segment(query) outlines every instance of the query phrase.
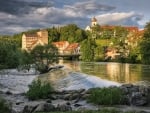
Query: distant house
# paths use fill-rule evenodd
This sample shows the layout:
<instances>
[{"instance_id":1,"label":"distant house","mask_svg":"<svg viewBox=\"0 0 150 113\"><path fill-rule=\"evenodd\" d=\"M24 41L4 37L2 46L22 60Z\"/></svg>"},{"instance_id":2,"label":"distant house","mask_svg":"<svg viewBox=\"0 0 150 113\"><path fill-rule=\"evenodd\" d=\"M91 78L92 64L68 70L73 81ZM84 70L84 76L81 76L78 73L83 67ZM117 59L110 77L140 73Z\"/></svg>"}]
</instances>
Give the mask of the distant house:
<instances>
[{"instance_id":1,"label":"distant house","mask_svg":"<svg viewBox=\"0 0 150 113\"><path fill-rule=\"evenodd\" d=\"M120 56L120 52L119 54L118 49L114 48L107 48L105 55L106 60L108 58L114 59L119 56Z\"/></svg>"},{"instance_id":2,"label":"distant house","mask_svg":"<svg viewBox=\"0 0 150 113\"><path fill-rule=\"evenodd\" d=\"M59 54L63 54L65 49L69 46L69 42L67 41L60 41L58 42L53 42L52 44L56 47L57 47Z\"/></svg>"},{"instance_id":3,"label":"distant house","mask_svg":"<svg viewBox=\"0 0 150 113\"><path fill-rule=\"evenodd\" d=\"M79 43L71 43L73 44L69 44L69 46L64 50L64 54L80 54L80 48Z\"/></svg>"},{"instance_id":4,"label":"distant house","mask_svg":"<svg viewBox=\"0 0 150 113\"><path fill-rule=\"evenodd\" d=\"M70 44L69 43L68 41L61 41L57 42L53 42L53 46L54 44L58 49L59 54L79 54L80 52L80 45L78 43L74 43Z\"/></svg>"},{"instance_id":5,"label":"distant house","mask_svg":"<svg viewBox=\"0 0 150 113\"><path fill-rule=\"evenodd\" d=\"M47 30L41 30L35 33L24 33L22 36L22 49L25 50L29 51L33 49L36 45L43 45L48 44L48 34Z\"/></svg>"}]
</instances>

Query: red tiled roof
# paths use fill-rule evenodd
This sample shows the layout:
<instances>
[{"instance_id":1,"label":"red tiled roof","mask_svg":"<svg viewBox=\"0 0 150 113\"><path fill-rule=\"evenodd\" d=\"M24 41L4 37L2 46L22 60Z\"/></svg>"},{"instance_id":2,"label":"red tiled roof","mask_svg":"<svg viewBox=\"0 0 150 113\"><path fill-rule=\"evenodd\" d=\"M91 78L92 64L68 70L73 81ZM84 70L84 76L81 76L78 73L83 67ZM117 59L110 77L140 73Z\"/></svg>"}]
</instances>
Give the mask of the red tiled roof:
<instances>
[{"instance_id":1,"label":"red tiled roof","mask_svg":"<svg viewBox=\"0 0 150 113\"><path fill-rule=\"evenodd\" d=\"M138 27L132 26L120 26L126 29L127 30L132 32L133 31L138 31L139 30ZM100 27L103 29L110 29L110 30L114 29L116 29L114 28L118 26L109 25L105 25Z\"/></svg>"},{"instance_id":2,"label":"red tiled roof","mask_svg":"<svg viewBox=\"0 0 150 113\"><path fill-rule=\"evenodd\" d=\"M117 26L104 25L105 26L101 26L102 29L113 29Z\"/></svg>"},{"instance_id":3,"label":"red tiled roof","mask_svg":"<svg viewBox=\"0 0 150 113\"><path fill-rule=\"evenodd\" d=\"M57 45L64 45L64 44L69 42L66 41L61 41L57 42L53 42L52 44Z\"/></svg>"},{"instance_id":4,"label":"red tiled roof","mask_svg":"<svg viewBox=\"0 0 150 113\"><path fill-rule=\"evenodd\" d=\"M127 27L123 27L129 31L138 31L139 30L138 27L132 26L125 26Z\"/></svg>"},{"instance_id":5,"label":"red tiled roof","mask_svg":"<svg viewBox=\"0 0 150 113\"><path fill-rule=\"evenodd\" d=\"M79 46L79 43L71 43L73 44L69 44L68 47L63 51L67 51L75 49Z\"/></svg>"}]
</instances>

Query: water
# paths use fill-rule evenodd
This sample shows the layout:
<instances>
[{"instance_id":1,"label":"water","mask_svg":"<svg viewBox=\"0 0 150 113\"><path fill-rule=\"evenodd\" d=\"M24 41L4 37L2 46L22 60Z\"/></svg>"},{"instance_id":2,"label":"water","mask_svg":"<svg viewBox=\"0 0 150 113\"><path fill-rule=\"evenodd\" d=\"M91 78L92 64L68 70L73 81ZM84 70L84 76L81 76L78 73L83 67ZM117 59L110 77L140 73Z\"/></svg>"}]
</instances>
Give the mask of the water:
<instances>
[{"instance_id":1,"label":"water","mask_svg":"<svg viewBox=\"0 0 150 113\"><path fill-rule=\"evenodd\" d=\"M129 83L146 82L150 82L150 65L134 64L130 64L126 63L126 64L121 63L99 62L67 62L62 63L67 67L75 71L76 71L90 75L93 75L98 77L102 79L105 79L110 81L114 81L120 83Z\"/></svg>"},{"instance_id":2,"label":"water","mask_svg":"<svg viewBox=\"0 0 150 113\"><path fill-rule=\"evenodd\" d=\"M50 71L52 72L42 75L44 76L39 76L41 80L48 81L53 84L55 88L61 90L66 89L64 90L74 89L78 89L83 88L87 89L93 87L103 87L114 86L118 86L124 83L129 83L146 85L150 85L150 66L146 65L136 64L127 64L117 63L97 62L79 62L77 61L69 62L64 61L66 62L61 62L60 64L65 66L65 68L58 70Z\"/></svg>"},{"instance_id":3,"label":"water","mask_svg":"<svg viewBox=\"0 0 150 113\"><path fill-rule=\"evenodd\" d=\"M57 70L53 70L48 73L38 76L37 77L35 72L31 70L30 72L19 72L16 70L9 70L5 72L1 71L0 76L0 91L8 91L8 90L14 93L20 93L25 92L28 90L28 86L32 81L38 77L43 81L47 81L53 84L55 88L59 90L63 90L78 89L83 88L87 89L93 87L103 87L114 86L112 85L118 86L124 83L130 83L146 85L150 85L150 66L146 65L136 64L126 64L116 63L96 62L88 62L90 63L84 62L77 62L73 61L75 62L64 62L60 63L60 65L64 65L64 68Z\"/></svg>"},{"instance_id":4,"label":"water","mask_svg":"<svg viewBox=\"0 0 150 113\"><path fill-rule=\"evenodd\" d=\"M37 76L35 72L35 70L30 70L29 72L27 71L28 72L19 71L15 69L10 69L8 70L1 70L0 73L0 91L5 92L9 91L13 93L13 94L17 94L26 92L28 90L28 86Z\"/></svg>"}]
</instances>

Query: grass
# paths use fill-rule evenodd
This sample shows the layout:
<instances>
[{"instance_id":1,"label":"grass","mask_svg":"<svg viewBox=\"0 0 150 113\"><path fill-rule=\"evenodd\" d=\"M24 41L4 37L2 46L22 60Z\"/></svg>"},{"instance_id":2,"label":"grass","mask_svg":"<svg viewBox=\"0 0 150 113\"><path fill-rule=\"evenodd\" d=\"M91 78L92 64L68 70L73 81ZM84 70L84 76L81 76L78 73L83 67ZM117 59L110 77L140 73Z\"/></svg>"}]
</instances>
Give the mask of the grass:
<instances>
[{"instance_id":1,"label":"grass","mask_svg":"<svg viewBox=\"0 0 150 113\"><path fill-rule=\"evenodd\" d=\"M53 89L50 83L43 83L38 79L37 81L33 81L31 85L29 85L29 89L26 94L26 95L30 100L45 99L49 98L51 94L51 93L53 90Z\"/></svg>"},{"instance_id":2,"label":"grass","mask_svg":"<svg viewBox=\"0 0 150 113\"><path fill-rule=\"evenodd\" d=\"M6 104L5 100L4 100L0 98L0 113L10 113L10 109L8 105Z\"/></svg>"},{"instance_id":3,"label":"grass","mask_svg":"<svg viewBox=\"0 0 150 113\"><path fill-rule=\"evenodd\" d=\"M99 105L115 105L122 104L123 100L123 95L122 90L116 87L112 88L97 88L91 89L89 98L88 99L89 102Z\"/></svg>"},{"instance_id":4,"label":"grass","mask_svg":"<svg viewBox=\"0 0 150 113\"><path fill-rule=\"evenodd\" d=\"M108 46L111 42L111 40L109 39L97 39L96 42L97 45L104 46Z\"/></svg>"}]
</instances>

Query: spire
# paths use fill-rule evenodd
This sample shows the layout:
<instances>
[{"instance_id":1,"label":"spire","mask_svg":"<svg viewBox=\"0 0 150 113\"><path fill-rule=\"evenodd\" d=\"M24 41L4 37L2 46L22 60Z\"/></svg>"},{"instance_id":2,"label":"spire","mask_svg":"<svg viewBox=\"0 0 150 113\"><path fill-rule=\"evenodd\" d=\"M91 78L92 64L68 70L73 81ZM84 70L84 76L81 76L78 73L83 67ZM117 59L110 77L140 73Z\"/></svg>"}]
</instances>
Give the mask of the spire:
<instances>
[{"instance_id":1,"label":"spire","mask_svg":"<svg viewBox=\"0 0 150 113\"><path fill-rule=\"evenodd\" d=\"M91 27L95 27L93 26L97 25L97 20L94 16L91 20Z\"/></svg>"},{"instance_id":2,"label":"spire","mask_svg":"<svg viewBox=\"0 0 150 113\"><path fill-rule=\"evenodd\" d=\"M96 20L95 15L91 20L91 22L97 22L97 18Z\"/></svg>"}]
</instances>

